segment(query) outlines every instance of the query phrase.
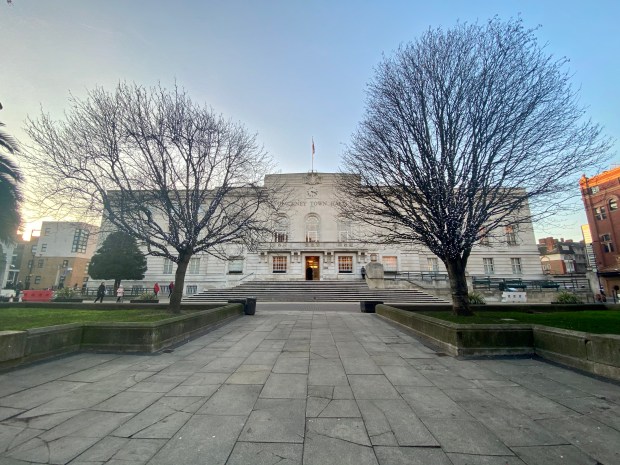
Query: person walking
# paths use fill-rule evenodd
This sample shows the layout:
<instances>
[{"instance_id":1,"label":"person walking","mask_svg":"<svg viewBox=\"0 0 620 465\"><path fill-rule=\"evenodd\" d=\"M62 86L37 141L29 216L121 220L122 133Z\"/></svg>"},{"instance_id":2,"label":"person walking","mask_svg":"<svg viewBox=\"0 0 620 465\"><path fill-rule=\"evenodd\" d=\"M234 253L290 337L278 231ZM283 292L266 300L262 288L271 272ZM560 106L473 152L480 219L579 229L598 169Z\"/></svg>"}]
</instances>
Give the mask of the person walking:
<instances>
[{"instance_id":1,"label":"person walking","mask_svg":"<svg viewBox=\"0 0 620 465\"><path fill-rule=\"evenodd\" d=\"M97 291L96 298L93 303L97 303L98 299L101 303L103 303L103 299L106 293L106 289L105 284L103 281L98 288Z\"/></svg>"},{"instance_id":2,"label":"person walking","mask_svg":"<svg viewBox=\"0 0 620 465\"><path fill-rule=\"evenodd\" d=\"M19 281L15 287L15 297L14 301L17 302L19 302L21 291L23 290L23 286L21 281Z\"/></svg>"},{"instance_id":3,"label":"person walking","mask_svg":"<svg viewBox=\"0 0 620 465\"><path fill-rule=\"evenodd\" d=\"M173 292L174 288L174 283L172 280L169 284L168 288L169 292L168 297L170 298Z\"/></svg>"},{"instance_id":4,"label":"person walking","mask_svg":"<svg viewBox=\"0 0 620 465\"><path fill-rule=\"evenodd\" d=\"M119 285L116 295L117 295L117 299L116 303L121 303L123 302L124 292L124 287L121 285Z\"/></svg>"},{"instance_id":5,"label":"person walking","mask_svg":"<svg viewBox=\"0 0 620 465\"><path fill-rule=\"evenodd\" d=\"M366 270L364 266L362 266L361 269L361 275L363 280L365 280L366 274Z\"/></svg>"},{"instance_id":6,"label":"person walking","mask_svg":"<svg viewBox=\"0 0 620 465\"><path fill-rule=\"evenodd\" d=\"M153 289L156 299L158 296L158 294L160 290L160 288L157 282L154 286Z\"/></svg>"}]
</instances>

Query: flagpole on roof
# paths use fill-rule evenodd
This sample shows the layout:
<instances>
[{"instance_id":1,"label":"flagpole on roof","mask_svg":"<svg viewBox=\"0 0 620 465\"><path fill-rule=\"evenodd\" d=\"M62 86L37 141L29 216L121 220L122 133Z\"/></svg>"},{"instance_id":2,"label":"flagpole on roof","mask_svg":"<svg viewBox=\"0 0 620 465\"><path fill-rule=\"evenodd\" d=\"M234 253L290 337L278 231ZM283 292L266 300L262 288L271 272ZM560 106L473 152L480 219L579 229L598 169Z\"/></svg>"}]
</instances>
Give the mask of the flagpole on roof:
<instances>
[{"instance_id":1,"label":"flagpole on roof","mask_svg":"<svg viewBox=\"0 0 620 465\"><path fill-rule=\"evenodd\" d=\"M313 169L314 163L315 147L313 137L312 138L312 157L311 172L314 172L314 167Z\"/></svg>"}]
</instances>

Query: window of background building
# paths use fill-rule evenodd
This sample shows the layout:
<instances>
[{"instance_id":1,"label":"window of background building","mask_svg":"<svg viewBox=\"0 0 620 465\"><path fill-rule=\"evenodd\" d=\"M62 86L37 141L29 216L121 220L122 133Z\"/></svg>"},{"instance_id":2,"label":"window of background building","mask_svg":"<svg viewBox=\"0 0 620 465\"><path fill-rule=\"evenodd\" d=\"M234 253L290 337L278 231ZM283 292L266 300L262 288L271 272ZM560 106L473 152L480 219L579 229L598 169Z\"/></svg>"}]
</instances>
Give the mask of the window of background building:
<instances>
[{"instance_id":1,"label":"window of background building","mask_svg":"<svg viewBox=\"0 0 620 465\"><path fill-rule=\"evenodd\" d=\"M575 266L573 261L571 260L567 260L566 262L565 260L566 272L569 273L574 273L575 271Z\"/></svg>"},{"instance_id":2,"label":"window of background building","mask_svg":"<svg viewBox=\"0 0 620 465\"><path fill-rule=\"evenodd\" d=\"M277 218L275 222L274 233L274 242L288 242L289 230L289 225L290 223L288 218L284 215Z\"/></svg>"},{"instance_id":3,"label":"window of background building","mask_svg":"<svg viewBox=\"0 0 620 465\"><path fill-rule=\"evenodd\" d=\"M75 231L72 246L71 252L85 253L87 248L89 235L90 234L88 230L78 228Z\"/></svg>"},{"instance_id":4,"label":"window of background building","mask_svg":"<svg viewBox=\"0 0 620 465\"><path fill-rule=\"evenodd\" d=\"M63 268L67 268L69 264L69 260L63 260L62 265Z\"/></svg>"},{"instance_id":5,"label":"window of background building","mask_svg":"<svg viewBox=\"0 0 620 465\"><path fill-rule=\"evenodd\" d=\"M244 262L244 258L242 257L233 257L229 259L228 266L228 273L231 274L242 274L243 272Z\"/></svg>"},{"instance_id":6,"label":"window of background building","mask_svg":"<svg viewBox=\"0 0 620 465\"><path fill-rule=\"evenodd\" d=\"M173 264L173 263L170 259L166 258L164 258L163 269L163 274L172 274Z\"/></svg>"},{"instance_id":7,"label":"window of background building","mask_svg":"<svg viewBox=\"0 0 620 465\"><path fill-rule=\"evenodd\" d=\"M48 236L51 232L51 228L50 227L46 227L44 231L44 236Z\"/></svg>"},{"instance_id":8,"label":"window of background building","mask_svg":"<svg viewBox=\"0 0 620 465\"><path fill-rule=\"evenodd\" d=\"M47 248L47 244L45 242L43 245L42 243L41 252L46 252Z\"/></svg>"},{"instance_id":9,"label":"window of background building","mask_svg":"<svg viewBox=\"0 0 620 465\"><path fill-rule=\"evenodd\" d=\"M190 259L190 260L188 268L188 273L191 275L195 275L199 274L200 264L200 258L198 257L194 257Z\"/></svg>"},{"instance_id":10,"label":"window of background building","mask_svg":"<svg viewBox=\"0 0 620 465\"><path fill-rule=\"evenodd\" d=\"M618 209L617 199L613 198L609 200L608 204L609 208L609 211L614 211Z\"/></svg>"},{"instance_id":11,"label":"window of background building","mask_svg":"<svg viewBox=\"0 0 620 465\"><path fill-rule=\"evenodd\" d=\"M382 258L382 262L384 269L385 272L397 272L398 270L397 257L395 256L383 256Z\"/></svg>"},{"instance_id":12,"label":"window of background building","mask_svg":"<svg viewBox=\"0 0 620 465\"><path fill-rule=\"evenodd\" d=\"M601 247L602 246L604 252L607 253L613 252L614 250L613 242L612 242L610 234L604 234L600 236Z\"/></svg>"},{"instance_id":13,"label":"window of background building","mask_svg":"<svg viewBox=\"0 0 620 465\"><path fill-rule=\"evenodd\" d=\"M287 271L287 257L285 256L274 256L273 259L272 264L273 268L272 269L273 273L286 273Z\"/></svg>"},{"instance_id":14,"label":"window of background building","mask_svg":"<svg viewBox=\"0 0 620 465\"><path fill-rule=\"evenodd\" d=\"M510 258L511 262L512 272L514 274L522 274L522 269L521 258Z\"/></svg>"},{"instance_id":15,"label":"window of background building","mask_svg":"<svg viewBox=\"0 0 620 465\"><path fill-rule=\"evenodd\" d=\"M305 227L306 227L305 242L319 242L319 224L320 224L318 216L314 215L310 215L306 218Z\"/></svg>"},{"instance_id":16,"label":"window of background building","mask_svg":"<svg viewBox=\"0 0 620 465\"><path fill-rule=\"evenodd\" d=\"M27 268L30 269L32 269L34 261L33 263L33 260L28 260L27 264Z\"/></svg>"},{"instance_id":17,"label":"window of background building","mask_svg":"<svg viewBox=\"0 0 620 465\"><path fill-rule=\"evenodd\" d=\"M596 220L603 220L607 218L606 213L606 209L603 205L602 207L595 207L594 210Z\"/></svg>"},{"instance_id":18,"label":"window of background building","mask_svg":"<svg viewBox=\"0 0 620 465\"><path fill-rule=\"evenodd\" d=\"M43 268L44 266L44 261L45 263L44 259L39 259L38 262L37 267L39 268Z\"/></svg>"},{"instance_id":19,"label":"window of background building","mask_svg":"<svg viewBox=\"0 0 620 465\"><path fill-rule=\"evenodd\" d=\"M590 192L591 194L595 194L599 192L600 191L600 187L598 186L594 186L590 188Z\"/></svg>"},{"instance_id":20,"label":"window of background building","mask_svg":"<svg viewBox=\"0 0 620 465\"><path fill-rule=\"evenodd\" d=\"M435 273L439 271L439 263L438 258L434 257L428 257L427 260L427 268L429 272L431 272Z\"/></svg>"},{"instance_id":21,"label":"window of background building","mask_svg":"<svg viewBox=\"0 0 620 465\"><path fill-rule=\"evenodd\" d=\"M32 245L31 248L31 253L34 254L36 253L37 247L36 245Z\"/></svg>"},{"instance_id":22,"label":"window of background building","mask_svg":"<svg viewBox=\"0 0 620 465\"><path fill-rule=\"evenodd\" d=\"M341 273L352 273L353 269L353 257L351 256L338 256L338 272Z\"/></svg>"},{"instance_id":23,"label":"window of background building","mask_svg":"<svg viewBox=\"0 0 620 465\"><path fill-rule=\"evenodd\" d=\"M510 226L506 226L505 230L506 236L506 241L508 245L513 246L517 245L517 229L516 225L508 225Z\"/></svg>"},{"instance_id":24,"label":"window of background building","mask_svg":"<svg viewBox=\"0 0 620 465\"><path fill-rule=\"evenodd\" d=\"M338 231L338 242L346 242L352 240L352 222L347 219L339 219L337 223Z\"/></svg>"},{"instance_id":25,"label":"window of background building","mask_svg":"<svg viewBox=\"0 0 620 465\"><path fill-rule=\"evenodd\" d=\"M36 284L40 284L41 280L41 276L35 276L35 278L34 283Z\"/></svg>"},{"instance_id":26,"label":"window of background building","mask_svg":"<svg viewBox=\"0 0 620 465\"><path fill-rule=\"evenodd\" d=\"M483 262L484 272L485 275L490 275L494 274L494 259L492 258L483 258Z\"/></svg>"},{"instance_id":27,"label":"window of background building","mask_svg":"<svg viewBox=\"0 0 620 465\"><path fill-rule=\"evenodd\" d=\"M197 293L197 285L187 285L186 288L186 294L188 295L192 295Z\"/></svg>"}]
</instances>

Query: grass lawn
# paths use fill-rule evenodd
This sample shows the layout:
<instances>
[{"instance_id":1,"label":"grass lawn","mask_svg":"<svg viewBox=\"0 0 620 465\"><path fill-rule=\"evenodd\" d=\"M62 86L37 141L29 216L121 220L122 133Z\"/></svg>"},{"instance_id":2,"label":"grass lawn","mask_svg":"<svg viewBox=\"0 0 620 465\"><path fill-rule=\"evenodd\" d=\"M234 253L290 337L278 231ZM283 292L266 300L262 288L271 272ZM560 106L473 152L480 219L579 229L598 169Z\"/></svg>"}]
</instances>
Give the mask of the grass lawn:
<instances>
[{"instance_id":1,"label":"grass lawn","mask_svg":"<svg viewBox=\"0 0 620 465\"><path fill-rule=\"evenodd\" d=\"M502 312L478 312L472 317L463 317L455 316L450 312L419 312L422 314L455 323L466 324L518 324L523 323L544 325L553 327L600 334L620 334L620 311L608 310L602 311L558 312L542 313Z\"/></svg>"},{"instance_id":2,"label":"grass lawn","mask_svg":"<svg viewBox=\"0 0 620 465\"><path fill-rule=\"evenodd\" d=\"M142 310L138 309L114 310L85 310L63 309L23 308L9 308L0 310L0 330L22 330L71 323L114 322L152 322L172 317L172 314L164 310Z\"/></svg>"}]
</instances>

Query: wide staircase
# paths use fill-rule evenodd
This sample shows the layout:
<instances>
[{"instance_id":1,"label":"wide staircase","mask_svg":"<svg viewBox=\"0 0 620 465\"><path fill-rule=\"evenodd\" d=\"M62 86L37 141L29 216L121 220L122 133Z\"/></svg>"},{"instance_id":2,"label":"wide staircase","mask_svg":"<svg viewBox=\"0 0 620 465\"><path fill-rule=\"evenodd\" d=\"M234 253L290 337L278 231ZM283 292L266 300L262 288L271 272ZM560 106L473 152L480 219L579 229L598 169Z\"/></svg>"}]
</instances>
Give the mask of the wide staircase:
<instances>
[{"instance_id":1,"label":"wide staircase","mask_svg":"<svg viewBox=\"0 0 620 465\"><path fill-rule=\"evenodd\" d=\"M234 299L253 297L259 302L357 302L365 300L373 300L396 303L438 304L447 302L417 289L369 289L366 283L361 281L251 281L232 288L222 289L210 289L184 298L183 303L223 302Z\"/></svg>"}]
</instances>

